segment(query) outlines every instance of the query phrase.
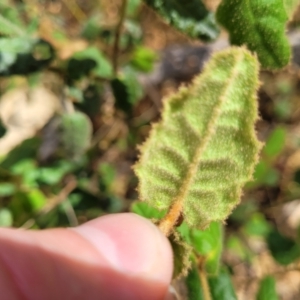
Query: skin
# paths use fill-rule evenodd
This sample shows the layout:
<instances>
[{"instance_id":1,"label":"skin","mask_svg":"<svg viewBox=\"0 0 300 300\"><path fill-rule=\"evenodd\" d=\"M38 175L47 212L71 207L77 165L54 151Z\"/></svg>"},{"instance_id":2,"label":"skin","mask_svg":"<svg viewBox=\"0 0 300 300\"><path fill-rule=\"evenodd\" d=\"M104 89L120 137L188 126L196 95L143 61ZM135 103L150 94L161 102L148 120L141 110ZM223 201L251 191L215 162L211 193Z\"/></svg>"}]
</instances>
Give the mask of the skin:
<instances>
[{"instance_id":1,"label":"skin","mask_svg":"<svg viewBox=\"0 0 300 300\"><path fill-rule=\"evenodd\" d=\"M1 298L8 300L17 300L90 299L111 300L115 299L126 300L162 300L168 298L168 289L172 276L173 260L171 247L168 241L151 222L139 216L128 213L104 216L73 229L55 229L39 231L26 231L14 229L0 229L0 284Z\"/></svg>"}]
</instances>

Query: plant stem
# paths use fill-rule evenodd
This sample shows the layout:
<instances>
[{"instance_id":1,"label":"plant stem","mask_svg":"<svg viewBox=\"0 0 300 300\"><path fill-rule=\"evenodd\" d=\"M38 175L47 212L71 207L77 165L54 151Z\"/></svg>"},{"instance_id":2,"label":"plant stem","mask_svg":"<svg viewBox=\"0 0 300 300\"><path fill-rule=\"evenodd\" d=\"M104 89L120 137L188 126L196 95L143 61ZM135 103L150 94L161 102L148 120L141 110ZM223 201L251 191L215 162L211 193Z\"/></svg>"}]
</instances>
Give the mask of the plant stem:
<instances>
[{"instance_id":1,"label":"plant stem","mask_svg":"<svg viewBox=\"0 0 300 300\"><path fill-rule=\"evenodd\" d=\"M199 265L199 275L202 289L203 293L204 300L212 300L211 293L210 295L210 290L207 278L207 276L206 272L204 268L205 261L204 260L200 258L198 265Z\"/></svg>"},{"instance_id":2,"label":"plant stem","mask_svg":"<svg viewBox=\"0 0 300 300\"><path fill-rule=\"evenodd\" d=\"M122 3L120 11L120 18L116 28L115 38L113 48L113 52L112 59L114 75L116 76L117 75L118 67L118 62L119 48L121 33L123 26L124 21L125 19L127 3L127 0L123 0Z\"/></svg>"},{"instance_id":3,"label":"plant stem","mask_svg":"<svg viewBox=\"0 0 300 300\"><path fill-rule=\"evenodd\" d=\"M176 224L181 214L182 210L182 202L180 201L176 201L174 204L163 219L161 221L158 225L158 227L165 236L168 237L172 232L172 231Z\"/></svg>"}]
</instances>

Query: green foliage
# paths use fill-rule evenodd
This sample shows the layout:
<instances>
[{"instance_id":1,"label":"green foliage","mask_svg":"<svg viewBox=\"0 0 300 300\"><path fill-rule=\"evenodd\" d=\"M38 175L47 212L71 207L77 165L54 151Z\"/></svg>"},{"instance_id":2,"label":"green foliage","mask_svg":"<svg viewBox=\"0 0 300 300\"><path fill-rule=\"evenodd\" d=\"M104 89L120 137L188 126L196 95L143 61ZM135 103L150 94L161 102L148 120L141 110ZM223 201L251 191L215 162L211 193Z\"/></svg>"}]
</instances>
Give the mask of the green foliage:
<instances>
[{"instance_id":1,"label":"green foliage","mask_svg":"<svg viewBox=\"0 0 300 300\"><path fill-rule=\"evenodd\" d=\"M23 37L16 37L14 38L0 38L0 76L3 75L26 74L37 71L45 67L50 63L54 56L54 50L50 44L43 40L38 40L33 38Z\"/></svg>"},{"instance_id":2,"label":"green foliage","mask_svg":"<svg viewBox=\"0 0 300 300\"><path fill-rule=\"evenodd\" d=\"M1 208L0 211L0 227L9 227L13 225L13 217L10 210L6 208Z\"/></svg>"},{"instance_id":3,"label":"green foliage","mask_svg":"<svg viewBox=\"0 0 300 300\"><path fill-rule=\"evenodd\" d=\"M283 236L280 232L275 229L273 229L269 234L267 237L267 241L269 249L274 259L278 262L283 265L287 265L291 263L295 260L299 258L300 258L300 245L290 238Z\"/></svg>"},{"instance_id":4,"label":"green foliage","mask_svg":"<svg viewBox=\"0 0 300 300\"><path fill-rule=\"evenodd\" d=\"M141 149L141 155L139 163L135 167L135 171L139 179L139 187L140 199L159 209L167 209L172 205L178 205L188 226L203 228L207 226L213 221L224 220L239 201L242 186L249 179L252 174L260 145L256 139L253 126L257 118L257 105L255 101L255 96L258 85L257 73L258 69L256 60L246 49L236 48L231 48L215 55L206 67L202 75L194 80L193 85L188 88L183 88L175 95L166 100L163 114L162 121L154 126L148 139Z\"/></svg>"},{"instance_id":5,"label":"green foliage","mask_svg":"<svg viewBox=\"0 0 300 300\"><path fill-rule=\"evenodd\" d=\"M223 268L217 277L213 277L209 278L209 284L211 295L213 300L237 300L233 285L231 280L230 275L227 270Z\"/></svg>"},{"instance_id":6,"label":"green foliage","mask_svg":"<svg viewBox=\"0 0 300 300\"><path fill-rule=\"evenodd\" d=\"M268 139L265 145L263 150L263 154L267 156L270 159L272 159L279 155L283 149L285 145L286 135L286 130L282 127L277 127L271 134Z\"/></svg>"},{"instance_id":7,"label":"green foliage","mask_svg":"<svg viewBox=\"0 0 300 300\"><path fill-rule=\"evenodd\" d=\"M136 202L132 204L131 208L132 212L149 219L159 220L160 219L165 215L165 212L161 211L158 210L148 205L147 203L143 202Z\"/></svg>"},{"instance_id":8,"label":"green foliage","mask_svg":"<svg viewBox=\"0 0 300 300\"><path fill-rule=\"evenodd\" d=\"M199 275L197 265L194 263L189 271L188 275L186 277L185 281L187 289L188 299L197 300L204 300L202 292L202 287L201 287Z\"/></svg>"},{"instance_id":9,"label":"green foliage","mask_svg":"<svg viewBox=\"0 0 300 300\"><path fill-rule=\"evenodd\" d=\"M260 185L275 186L278 182L280 176L278 171L271 166L273 162L282 151L284 149L286 138L286 128L279 126L272 131L267 140L262 151L262 157L260 162L256 165L254 175L254 180L248 184L248 188L253 188Z\"/></svg>"},{"instance_id":10,"label":"green foliage","mask_svg":"<svg viewBox=\"0 0 300 300\"><path fill-rule=\"evenodd\" d=\"M154 63L157 59L157 54L153 51L148 48L139 46L135 49L132 55L131 63L133 67L142 72L150 72L153 68Z\"/></svg>"},{"instance_id":11,"label":"green foliage","mask_svg":"<svg viewBox=\"0 0 300 300\"><path fill-rule=\"evenodd\" d=\"M192 0L188 2L183 2L179 0L144 0L147 4L158 12L164 19L168 23L191 37L196 38L207 40L215 39L218 35L219 31L211 14L206 8L202 1L198 0Z\"/></svg>"},{"instance_id":12,"label":"green foliage","mask_svg":"<svg viewBox=\"0 0 300 300\"><path fill-rule=\"evenodd\" d=\"M76 79L90 72L92 72L93 75L103 77L112 77L112 68L111 64L107 59L103 53L97 48L92 46L82 51L75 53L72 58L69 62L68 66L68 70L72 77Z\"/></svg>"},{"instance_id":13,"label":"green foliage","mask_svg":"<svg viewBox=\"0 0 300 300\"><path fill-rule=\"evenodd\" d=\"M230 37L230 42L235 45L246 45L252 51L256 53L263 68L272 69L279 69L285 66L289 63L291 53L289 43L285 33L285 24L288 18L282 0L254 0L250 1L246 0L237 1L233 0L223 0L218 8L217 15L217 20L229 31Z\"/></svg>"},{"instance_id":14,"label":"green foliage","mask_svg":"<svg viewBox=\"0 0 300 300\"><path fill-rule=\"evenodd\" d=\"M131 111L132 106L138 102L142 97L144 93L138 81L136 72L130 68L125 68L119 76L111 81L111 85L115 98L116 103L116 107L117 107L124 111L128 113Z\"/></svg>"},{"instance_id":15,"label":"green foliage","mask_svg":"<svg viewBox=\"0 0 300 300\"><path fill-rule=\"evenodd\" d=\"M184 222L178 229L178 230L182 236L185 241L194 248L194 252L198 257L200 256L205 258L205 266L206 272L210 275L217 275L219 270L220 258L223 248L223 229L221 224L217 222L212 222L208 228L203 231L196 229L190 229Z\"/></svg>"},{"instance_id":16,"label":"green foliage","mask_svg":"<svg viewBox=\"0 0 300 300\"><path fill-rule=\"evenodd\" d=\"M79 111L67 114L62 115L62 125L61 123L62 131L62 141L64 149L66 152L68 157L75 160L79 159L87 149L90 145L92 132L92 127L91 122L88 117L84 114Z\"/></svg>"},{"instance_id":17,"label":"green foliage","mask_svg":"<svg viewBox=\"0 0 300 300\"><path fill-rule=\"evenodd\" d=\"M257 300L277 300L279 299L276 292L276 287L275 278L272 276L267 276L261 280L259 288L257 295Z\"/></svg>"}]
</instances>

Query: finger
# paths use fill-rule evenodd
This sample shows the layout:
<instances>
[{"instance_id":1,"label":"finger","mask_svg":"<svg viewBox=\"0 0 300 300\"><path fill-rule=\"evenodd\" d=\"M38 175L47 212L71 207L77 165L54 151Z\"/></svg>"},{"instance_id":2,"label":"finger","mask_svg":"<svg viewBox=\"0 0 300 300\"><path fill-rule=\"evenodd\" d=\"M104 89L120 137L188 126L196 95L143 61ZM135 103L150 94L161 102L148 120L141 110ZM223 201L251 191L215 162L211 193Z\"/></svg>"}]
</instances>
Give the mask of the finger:
<instances>
[{"instance_id":1,"label":"finger","mask_svg":"<svg viewBox=\"0 0 300 300\"><path fill-rule=\"evenodd\" d=\"M151 222L133 214L119 214L117 215L109 215L89 222L75 229L56 229L41 231L23 231L11 229L0 229L0 289L2 295L9 295L5 299L17 300L22 299L92 299L118 299L131 300L138 299L147 300L164 299L171 279L173 261L171 248L167 240Z\"/></svg>"}]
</instances>

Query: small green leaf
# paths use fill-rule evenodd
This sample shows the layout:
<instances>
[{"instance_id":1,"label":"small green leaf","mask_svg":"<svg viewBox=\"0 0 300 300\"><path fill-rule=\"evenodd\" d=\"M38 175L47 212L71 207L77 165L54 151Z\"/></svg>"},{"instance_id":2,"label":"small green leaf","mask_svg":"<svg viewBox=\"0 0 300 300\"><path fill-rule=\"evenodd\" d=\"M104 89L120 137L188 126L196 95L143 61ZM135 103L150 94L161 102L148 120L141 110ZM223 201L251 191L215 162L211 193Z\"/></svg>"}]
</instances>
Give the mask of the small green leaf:
<instances>
[{"instance_id":1,"label":"small green leaf","mask_svg":"<svg viewBox=\"0 0 300 300\"><path fill-rule=\"evenodd\" d=\"M275 278L272 276L267 276L261 280L259 288L257 295L257 300L277 300L279 299L276 292L276 287Z\"/></svg>"},{"instance_id":2,"label":"small green leaf","mask_svg":"<svg viewBox=\"0 0 300 300\"><path fill-rule=\"evenodd\" d=\"M209 278L209 283L211 294L213 300L237 300L237 299L231 279L230 275L226 269L222 269L217 277L213 277Z\"/></svg>"},{"instance_id":3,"label":"small green leaf","mask_svg":"<svg viewBox=\"0 0 300 300\"><path fill-rule=\"evenodd\" d=\"M102 187L103 185L104 189L109 189L109 188L113 182L116 176L116 171L114 167L111 164L107 163L101 163L99 167L98 171L100 178L99 177Z\"/></svg>"},{"instance_id":4,"label":"small green leaf","mask_svg":"<svg viewBox=\"0 0 300 300\"><path fill-rule=\"evenodd\" d=\"M131 207L131 211L139 215L149 219L159 220L160 219L165 215L165 212L161 211L158 210L148 205L147 203L143 202L134 202Z\"/></svg>"},{"instance_id":5,"label":"small green leaf","mask_svg":"<svg viewBox=\"0 0 300 300\"><path fill-rule=\"evenodd\" d=\"M116 106L117 107L128 113L131 111L132 106L142 99L144 94L143 89L137 78L137 73L130 68L125 68L119 76L111 81L111 84L114 95L115 96Z\"/></svg>"},{"instance_id":6,"label":"small green leaf","mask_svg":"<svg viewBox=\"0 0 300 300\"><path fill-rule=\"evenodd\" d=\"M84 153L90 145L92 134L92 125L90 119L84 114L77 111L72 113L63 115L62 118L62 142L67 155L69 157L76 160L80 158Z\"/></svg>"},{"instance_id":7,"label":"small green leaf","mask_svg":"<svg viewBox=\"0 0 300 300\"><path fill-rule=\"evenodd\" d=\"M80 60L91 60L95 62L96 64L91 71L97 76L103 77L107 78L112 76L112 67L109 61L99 49L95 47L90 47L82 51L78 52L73 55L73 59Z\"/></svg>"},{"instance_id":8,"label":"small green leaf","mask_svg":"<svg viewBox=\"0 0 300 300\"><path fill-rule=\"evenodd\" d=\"M261 145L255 136L254 125L257 119L257 111L256 90L258 86L258 67L256 59L245 48L231 48L214 55L202 74L196 78L191 86L182 88L178 93L165 100L165 104L161 122L153 126L149 138L141 148L141 154L139 162L135 166L135 171L139 179L139 189L140 199L159 209L168 210L172 207L176 206L190 227L206 228L212 221L219 221L224 220L239 202L242 187L251 178Z\"/></svg>"},{"instance_id":9,"label":"small green leaf","mask_svg":"<svg viewBox=\"0 0 300 300\"><path fill-rule=\"evenodd\" d=\"M134 51L132 55L131 63L133 67L143 72L150 72L153 68L154 63L157 59L158 58L156 53L152 49L140 46L134 50Z\"/></svg>"},{"instance_id":10,"label":"small green leaf","mask_svg":"<svg viewBox=\"0 0 300 300\"><path fill-rule=\"evenodd\" d=\"M267 141L263 149L263 153L269 158L274 158L281 153L282 150L284 149L286 137L286 131L284 128L279 126L272 132Z\"/></svg>"},{"instance_id":11,"label":"small green leaf","mask_svg":"<svg viewBox=\"0 0 300 300\"><path fill-rule=\"evenodd\" d=\"M247 221L243 228L246 234L250 235L261 236L265 237L265 236L269 234L271 230L271 226L269 223L262 214L257 212L258 213L253 214Z\"/></svg>"},{"instance_id":12,"label":"small green leaf","mask_svg":"<svg viewBox=\"0 0 300 300\"><path fill-rule=\"evenodd\" d=\"M291 263L300 257L300 246L293 240L289 238L284 236L279 232L275 229L273 229L266 238L269 249L272 255L276 261L283 265L287 265Z\"/></svg>"},{"instance_id":13,"label":"small green leaf","mask_svg":"<svg viewBox=\"0 0 300 300\"><path fill-rule=\"evenodd\" d=\"M272 69L279 69L285 66L289 63L291 52L288 39L285 35L285 24L288 18L282 0L238 0L223 0L219 6L217 12L217 20L229 31L230 37L230 42L235 45L246 45L252 51L257 53L260 62L263 68Z\"/></svg>"},{"instance_id":14,"label":"small green leaf","mask_svg":"<svg viewBox=\"0 0 300 300\"><path fill-rule=\"evenodd\" d=\"M11 227L13 224L13 218L12 214L10 210L6 208L2 208L1 210L0 208L0 227Z\"/></svg>"},{"instance_id":15,"label":"small green leaf","mask_svg":"<svg viewBox=\"0 0 300 300\"><path fill-rule=\"evenodd\" d=\"M214 275L218 274L220 259L223 247L223 229L221 223L217 222L212 222L207 229L202 231L197 229L189 229L185 223L184 223L177 229L181 234L186 241L188 243L192 246L194 250L197 254L205 257L205 266L206 270L209 275Z\"/></svg>"},{"instance_id":16,"label":"small green leaf","mask_svg":"<svg viewBox=\"0 0 300 300\"><path fill-rule=\"evenodd\" d=\"M198 0L191 0L186 2L179 0L144 0L147 4L155 10L163 17L166 22L193 38L198 38L202 39L207 40L215 39L218 35L219 31L214 20L213 16L206 8L202 1Z\"/></svg>"},{"instance_id":17,"label":"small green leaf","mask_svg":"<svg viewBox=\"0 0 300 300\"><path fill-rule=\"evenodd\" d=\"M13 195L16 191L16 187L13 183L7 182L1 182L0 185L0 198L3 197L5 197Z\"/></svg>"},{"instance_id":18,"label":"small green leaf","mask_svg":"<svg viewBox=\"0 0 300 300\"><path fill-rule=\"evenodd\" d=\"M0 3L0 32L2 35L15 36L20 36L25 35L26 32L24 30L24 25L21 20L22 20L22 18L15 7L11 7L2 3Z\"/></svg>"}]
</instances>

